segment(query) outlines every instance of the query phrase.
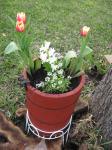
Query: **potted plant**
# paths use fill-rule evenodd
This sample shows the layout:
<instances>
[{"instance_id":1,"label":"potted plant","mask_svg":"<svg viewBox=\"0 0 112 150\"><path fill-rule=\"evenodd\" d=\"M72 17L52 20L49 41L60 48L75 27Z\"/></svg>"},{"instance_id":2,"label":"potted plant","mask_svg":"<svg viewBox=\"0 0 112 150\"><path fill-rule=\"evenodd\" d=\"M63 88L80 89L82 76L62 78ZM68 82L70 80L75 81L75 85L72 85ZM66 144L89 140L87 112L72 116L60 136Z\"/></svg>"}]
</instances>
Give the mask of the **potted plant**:
<instances>
[{"instance_id":1,"label":"potted plant","mask_svg":"<svg viewBox=\"0 0 112 150\"><path fill-rule=\"evenodd\" d=\"M5 54L8 54L12 52L17 51L19 55L24 66L24 70L23 73L24 79L28 81L28 83L26 86L26 104L28 111L29 117L33 125L39 129L49 132L53 132L58 130L64 127L69 121L71 116L74 111L74 108L79 97L85 80L84 75L84 69L87 63L91 57L92 49L87 46L88 37L90 28L86 26L83 27L80 32L81 38L81 46L80 50L76 52L74 50L66 52L67 53L63 55L58 52L51 46L50 42L45 41L45 42L40 48L37 55L34 59L29 48L30 44L30 40L28 32L28 25L26 22L26 17L25 13L17 13L16 31L16 35L17 39L16 43L12 42L7 46L5 50Z\"/></svg>"}]
</instances>

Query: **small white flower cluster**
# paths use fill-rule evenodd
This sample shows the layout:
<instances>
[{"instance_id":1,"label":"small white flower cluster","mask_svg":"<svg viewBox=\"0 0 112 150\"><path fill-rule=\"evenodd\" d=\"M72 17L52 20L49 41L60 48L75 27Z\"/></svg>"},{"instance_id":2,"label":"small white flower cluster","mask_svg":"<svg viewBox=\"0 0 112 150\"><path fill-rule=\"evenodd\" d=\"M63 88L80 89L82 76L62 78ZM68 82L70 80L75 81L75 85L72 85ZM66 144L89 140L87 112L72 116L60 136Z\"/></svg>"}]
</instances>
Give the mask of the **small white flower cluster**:
<instances>
[{"instance_id":1,"label":"small white flower cluster","mask_svg":"<svg viewBox=\"0 0 112 150\"><path fill-rule=\"evenodd\" d=\"M62 58L62 56L58 53L56 53L55 49L50 47L50 42L45 41L45 44L41 46L39 53L40 57L40 58L42 61L42 63L49 63L51 65L52 71L55 71L57 68L57 64L56 64L58 60Z\"/></svg>"},{"instance_id":2,"label":"small white flower cluster","mask_svg":"<svg viewBox=\"0 0 112 150\"><path fill-rule=\"evenodd\" d=\"M70 78L68 77L69 78L65 78L63 69L59 69L58 67L58 70L54 72L49 72L47 73L47 77L45 78L44 87L44 91L51 93L55 93L56 91L60 92L64 92L68 90L67 89L69 86L70 82Z\"/></svg>"},{"instance_id":3,"label":"small white flower cluster","mask_svg":"<svg viewBox=\"0 0 112 150\"><path fill-rule=\"evenodd\" d=\"M36 84L36 88L44 87L44 82L41 81L40 83Z\"/></svg>"},{"instance_id":4,"label":"small white flower cluster","mask_svg":"<svg viewBox=\"0 0 112 150\"><path fill-rule=\"evenodd\" d=\"M39 52L40 58L42 61L42 63L49 63L51 66L52 72L56 71L59 67L62 67L62 63L58 63L61 58L63 58L63 56L62 56L58 53L56 53L55 49L50 47L50 42L45 41L44 46L42 45Z\"/></svg>"},{"instance_id":5,"label":"small white flower cluster","mask_svg":"<svg viewBox=\"0 0 112 150\"><path fill-rule=\"evenodd\" d=\"M45 91L46 92L52 93L56 91L63 92L67 91L67 89L69 86L71 77L69 76L65 78L65 73L63 69L63 66L62 61L63 57L58 53L55 52L54 48L51 48L50 46L50 42L45 42L45 45L41 47L39 52L40 56L41 61L42 59L42 64L47 63L49 63L51 67L51 71L47 72L47 77L46 75L45 81L41 81L40 83L36 84L36 87L41 89Z\"/></svg>"},{"instance_id":6,"label":"small white flower cluster","mask_svg":"<svg viewBox=\"0 0 112 150\"><path fill-rule=\"evenodd\" d=\"M44 89L45 92L52 92L50 93L57 91L62 91L60 92L66 91L65 88L69 86L70 81L71 77L69 76L66 78L65 78L63 69L59 68L59 65L58 68L55 72L48 72L44 82L42 80L40 83L36 84L36 87L42 89Z\"/></svg>"}]
</instances>

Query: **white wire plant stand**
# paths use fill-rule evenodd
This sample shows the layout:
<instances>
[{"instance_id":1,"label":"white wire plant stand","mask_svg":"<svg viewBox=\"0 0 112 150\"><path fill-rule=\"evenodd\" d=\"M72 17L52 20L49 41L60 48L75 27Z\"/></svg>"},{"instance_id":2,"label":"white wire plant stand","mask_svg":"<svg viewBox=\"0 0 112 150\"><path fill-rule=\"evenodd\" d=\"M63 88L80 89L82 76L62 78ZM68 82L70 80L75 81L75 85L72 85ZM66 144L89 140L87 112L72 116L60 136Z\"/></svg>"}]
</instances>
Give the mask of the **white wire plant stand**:
<instances>
[{"instance_id":1,"label":"white wire plant stand","mask_svg":"<svg viewBox=\"0 0 112 150\"><path fill-rule=\"evenodd\" d=\"M67 143L70 127L71 127L72 117L71 115L69 122L64 126L64 127L59 130L51 132L45 131L34 126L30 119L29 114L27 109L26 118L26 129L28 134L30 131L36 136L40 138L49 140L56 139L61 137L63 141L63 143L64 145L66 141Z\"/></svg>"}]
</instances>

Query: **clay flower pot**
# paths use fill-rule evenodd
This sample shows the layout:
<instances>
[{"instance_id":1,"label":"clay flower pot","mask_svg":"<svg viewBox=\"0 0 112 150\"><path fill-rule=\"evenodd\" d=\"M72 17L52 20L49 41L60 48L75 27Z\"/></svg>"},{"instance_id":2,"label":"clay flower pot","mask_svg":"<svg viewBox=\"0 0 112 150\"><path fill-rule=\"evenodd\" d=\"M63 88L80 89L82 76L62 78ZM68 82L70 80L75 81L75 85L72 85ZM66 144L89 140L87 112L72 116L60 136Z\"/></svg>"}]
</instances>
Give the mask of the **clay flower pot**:
<instances>
[{"instance_id":1,"label":"clay flower pot","mask_svg":"<svg viewBox=\"0 0 112 150\"><path fill-rule=\"evenodd\" d=\"M75 106L78 99L80 95L85 80L84 75L80 77L80 82L78 86L73 90L69 92L61 94L50 94L42 92L28 84L26 90L26 103L29 115L29 117L34 126L40 129L45 131L50 132L56 131L64 127L69 121L71 116L74 111ZM25 70L23 74L25 79L26 77L27 79L26 72L26 71Z\"/></svg>"}]
</instances>

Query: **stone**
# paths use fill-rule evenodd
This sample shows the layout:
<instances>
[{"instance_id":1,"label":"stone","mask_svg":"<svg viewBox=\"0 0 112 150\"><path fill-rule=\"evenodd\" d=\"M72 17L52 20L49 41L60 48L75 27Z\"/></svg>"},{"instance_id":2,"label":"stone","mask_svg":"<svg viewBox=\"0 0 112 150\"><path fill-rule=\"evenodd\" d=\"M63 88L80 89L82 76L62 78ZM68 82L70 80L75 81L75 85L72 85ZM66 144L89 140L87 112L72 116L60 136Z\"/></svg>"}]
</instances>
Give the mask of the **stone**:
<instances>
[{"instance_id":1,"label":"stone","mask_svg":"<svg viewBox=\"0 0 112 150\"><path fill-rule=\"evenodd\" d=\"M104 57L105 57L107 62L110 64L112 64L112 55L104 55Z\"/></svg>"}]
</instances>

